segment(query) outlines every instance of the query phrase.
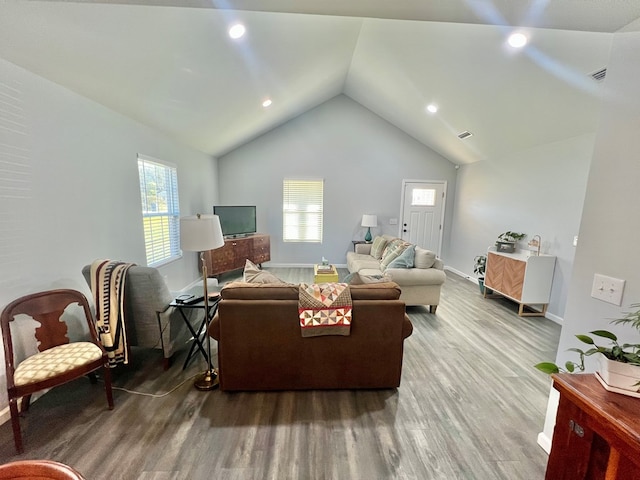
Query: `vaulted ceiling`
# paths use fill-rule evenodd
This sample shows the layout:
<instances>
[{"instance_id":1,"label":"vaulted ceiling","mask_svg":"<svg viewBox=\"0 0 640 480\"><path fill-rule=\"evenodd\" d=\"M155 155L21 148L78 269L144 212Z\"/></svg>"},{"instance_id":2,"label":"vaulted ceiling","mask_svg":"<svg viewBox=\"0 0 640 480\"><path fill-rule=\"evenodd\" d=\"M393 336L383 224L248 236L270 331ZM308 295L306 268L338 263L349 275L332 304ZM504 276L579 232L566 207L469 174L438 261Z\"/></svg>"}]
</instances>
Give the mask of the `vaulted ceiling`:
<instances>
[{"instance_id":1,"label":"vaulted ceiling","mask_svg":"<svg viewBox=\"0 0 640 480\"><path fill-rule=\"evenodd\" d=\"M493 0L393 0L312 1L308 0L251 0L222 2L198 0L106 1L11 1L0 4L0 57L212 155L220 156L342 92L456 164L469 163L595 131L602 85L589 75L606 67L612 33L640 16L640 2L565 0ZM505 39L516 27L527 35L530 43L520 50L508 46ZM226 31L235 21L245 24L247 32L240 40L231 40ZM425 111L427 104L438 105L437 114ZM474 135L464 140L457 137L464 130ZM268 97L274 103L266 109L261 103Z\"/></svg>"}]
</instances>

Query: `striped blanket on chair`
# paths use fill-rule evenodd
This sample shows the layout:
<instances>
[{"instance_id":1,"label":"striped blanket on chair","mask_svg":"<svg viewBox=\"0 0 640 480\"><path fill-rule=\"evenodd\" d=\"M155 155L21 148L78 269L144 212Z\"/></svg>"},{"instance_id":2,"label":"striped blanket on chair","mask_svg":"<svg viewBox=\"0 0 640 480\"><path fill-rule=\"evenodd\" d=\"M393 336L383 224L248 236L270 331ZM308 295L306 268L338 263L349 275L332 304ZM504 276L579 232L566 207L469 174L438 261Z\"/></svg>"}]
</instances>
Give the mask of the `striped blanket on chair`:
<instances>
[{"instance_id":1,"label":"striped blanket on chair","mask_svg":"<svg viewBox=\"0 0 640 480\"><path fill-rule=\"evenodd\" d=\"M95 260L91 266L91 288L96 307L96 327L100 341L108 354L109 366L113 368L120 363L128 364L128 355L129 351L124 318L125 302L125 296L124 292L126 272L134 264L107 260Z\"/></svg>"}]
</instances>

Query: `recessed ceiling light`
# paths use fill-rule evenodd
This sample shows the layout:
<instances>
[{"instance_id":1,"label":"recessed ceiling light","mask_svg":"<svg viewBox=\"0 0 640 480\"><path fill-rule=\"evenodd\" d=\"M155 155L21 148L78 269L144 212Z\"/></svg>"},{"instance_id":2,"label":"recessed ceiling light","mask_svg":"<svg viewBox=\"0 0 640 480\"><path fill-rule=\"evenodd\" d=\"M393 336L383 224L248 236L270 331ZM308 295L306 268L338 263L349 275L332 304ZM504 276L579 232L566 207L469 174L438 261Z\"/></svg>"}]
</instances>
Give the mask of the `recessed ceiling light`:
<instances>
[{"instance_id":1,"label":"recessed ceiling light","mask_svg":"<svg viewBox=\"0 0 640 480\"><path fill-rule=\"evenodd\" d=\"M508 41L509 45L515 48L520 48L524 47L527 43L528 39L523 33L517 32L518 33L514 33L509 36Z\"/></svg>"},{"instance_id":2,"label":"recessed ceiling light","mask_svg":"<svg viewBox=\"0 0 640 480\"><path fill-rule=\"evenodd\" d=\"M266 108L272 105L272 101L271 99L267 99L263 101L262 104L263 107Z\"/></svg>"},{"instance_id":3,"label":"recessed ceiling light","mask_svg":"<svg viewBox=\"0 0 640 480\"><path fill-rule=\"evenodd\" d=\"M233 39L239 39L245 34L246 30L243 24L237 23L239 24L235 24L229 28L228 32L229 36Z\"/></svg>"},{"instance_id":4,"label":"recessed ceiling light","mask_svg":"<svg viewBox=\"0 0 640 480\"><path fill-rule=\"evenodd\" d=\"M438 109L437 105L433 104L429 104L426 108L427 111L431 113L435 113L439 110Z\"/></svg>"}]
</instances>

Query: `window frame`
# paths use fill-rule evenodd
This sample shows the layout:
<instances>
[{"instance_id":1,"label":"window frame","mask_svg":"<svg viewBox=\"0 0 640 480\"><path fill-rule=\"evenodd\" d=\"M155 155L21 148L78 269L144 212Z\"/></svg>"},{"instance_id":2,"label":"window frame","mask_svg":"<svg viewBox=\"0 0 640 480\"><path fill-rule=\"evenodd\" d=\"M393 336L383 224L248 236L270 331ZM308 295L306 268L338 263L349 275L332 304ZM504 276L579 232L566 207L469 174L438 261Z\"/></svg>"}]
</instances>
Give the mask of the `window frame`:
<instances>
[{"instance_id":1,"label":"window frame","mask_svg":"<svg viewBox=\"0 0 640 480\"><path fill-rule=\"evenodd\" d=\"M178 182L176 165L168 162L144 155L138 154L137 159L143 231L145 247L146 264L150 267L159 267L182 258L182 253L180 243L180 216ZM153 198L149 192L153 179L145 171L145 167L157 169L156 176L160 173L164 181L166 198L164 198L165 210L157 210L158 204L158 191ZM152 225L153 219L160 219L160 224ZM155 210L149 207L155 199ZM152 240L155 235L161 236L159 240ZM166 217L166 222L162 220Z\"/></svg>"},{"instance_id":2,"label":"window frame","mask_svg":"<svg viewBox=\"0 0 640 480\"><path fill-rule=\"evenodd\" d=\"M283 243L323 243L324 178L284 178L283 183L282 209Z\"/></svg>"}]
</instances>

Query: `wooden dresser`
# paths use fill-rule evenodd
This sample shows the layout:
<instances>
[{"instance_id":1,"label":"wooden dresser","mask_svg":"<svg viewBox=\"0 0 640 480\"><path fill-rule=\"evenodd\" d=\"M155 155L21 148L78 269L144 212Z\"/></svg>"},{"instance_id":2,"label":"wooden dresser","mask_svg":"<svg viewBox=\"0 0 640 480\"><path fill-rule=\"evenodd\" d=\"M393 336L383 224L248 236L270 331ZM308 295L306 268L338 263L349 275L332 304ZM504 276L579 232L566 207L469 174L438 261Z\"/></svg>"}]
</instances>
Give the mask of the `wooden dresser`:
<instances>
[{"instance_id":1,"label":"wooden dresser","mask_svg":"<svg viewBox=\"0 0 640 480\"><path fill-rule=\"evenodd\" d=\"M246 259L248 259L254 263L259 265L270 260L270 236L265 234L255 234L244 237L226 239L224 246L218 249L205 252L205 261L207 268L208 276L216 276L220 274L238 269L244 268Z\"/></svg>"},{"instance_id":2,"label":"wooden dresser","mask_svg":"<svg viewBox=\"0 0 640 480\"><path fill-rule=\"evenodd\" d=\"M545 479L550 480L640 480L640 399L606 391L593 374L553 374L554 387L560 392L560 398L550 455L548 461Z\"/></svg>"},{"instance_id":3,"label":"wooden dresser","mask_svg":"<svg viewBox=\"0 0 640 480\"><path fill-rule=\"evenodd\" d=\"M497 252L493 247L488 251L485 275L485 288L484 297L490 297L496 293L511 299L520 304L519 316L544 316L550 299L551 289L555 265L556 257L548 255L534 255L530 256L525 253L507 253ZM539 311L534 310L525 312L524 307L528 305L540 305L543 309ZM493 294L487 291L492 290Z\"/></svg>"}]
</instances>

